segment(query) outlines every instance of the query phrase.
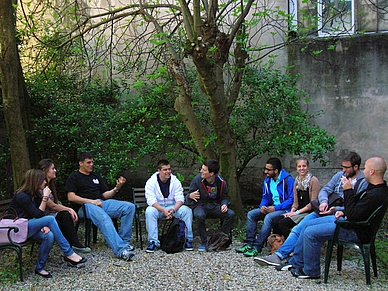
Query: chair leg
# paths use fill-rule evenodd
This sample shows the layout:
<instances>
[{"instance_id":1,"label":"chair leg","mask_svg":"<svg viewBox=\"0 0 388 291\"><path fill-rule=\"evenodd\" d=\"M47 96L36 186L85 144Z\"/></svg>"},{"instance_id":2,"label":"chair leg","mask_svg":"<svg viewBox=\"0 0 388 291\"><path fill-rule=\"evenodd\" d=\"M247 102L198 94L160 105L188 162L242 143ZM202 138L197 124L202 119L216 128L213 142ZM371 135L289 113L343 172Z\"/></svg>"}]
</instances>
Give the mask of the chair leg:
<instances>
[{"instance_id":1,"label":"chair leg","mask_svg":"<svg viewBox=\"0 0 388 291\"><path fill-rule=\"evenodd\" d=\"M329 272L331 260L333 248L334 245L332 240L329 240L327 246L326 256L325 263L324 279L324 283L327 283L328 279Z\"/></svg>"},{"instance_id":2,"label":"chair leg","mask_svg":"<svg viewBox=\"0 0 388 291\"><path fill-rule=\"evenodd\" d=\"M366 277L366 283L367 285L371 285L370 272L370 250L369 245L364 245L362 249L362 254L364 261L364 265Z\"/></svg>"},{"instance_id":3,"label":"chair leg","mask_svg":"<svg viewBox=\"0 0 388 291\"><path fill-rule=\"evenodd\" d=\"M338 245L337 254L337 271L341 271L342 269L343 253L344 248L343 245Z\"/></svg>"},{"instance_id":4,"label":"chair leg","mask_svg":"<svg viewBox=\"0 0 388 291\"><path fill-rule=\"evenodd\" d=\"M32 256L33 250L35 245L35 241L33 241L31 247L30 252L30 256Z\"/></svg>"},{"instance_id":5,"label":"chair leg","mask_svg":"<svg viewBox=\"0 0 388 291\"><path fill-rule=\"evenodd\" d=\"M374 275L374 277L378 277L377 267L376 258L375 245L373 244L371 244L370 249L370 253L372 264Z\"/></svg>"},{"instance_id":6,"label":"chair leg","mask_svg":"<svg viewBox=\"0 0 388 291\"><path fill-rule=\"evenodd\" d=\"M17 247L19 248L15 249L17 251L19 263L19 268L20 280L23 281L24 281L23 277L22 262L22 247Z\"/></svg>"},{"instance_id":7,"label":"chair leg","mask_svg":"<svg viewBox=\"0 0 388 291\"><path fill-rule=\"evenodd\" d=\"M93 243L95 244L97 241L97 234L98 230L96 225L92 224L93 234Z\"/></svg>"},{"instance_id":8,"label":"chair leg","mask_svg":"<svg viewBox=\"0 0 388 291\"><path fill-rule=\"evenodd\" d=\"M91 229L91 220L85 218L84 222L85 228L85 245L86 247L90 247L90 243Z\"/></svg>"},{"instance_id":9,"label":"chair leg","mask_svg":"<svg viewBox=\"0 0 388 291\"><path fill-rule=\"evenodd\" d=\"M140 241L141 250L143 250L143 245L142 234L142 230L141 223L140 218L138 222L139 222L139 227Z\"/></svg>"}]
</instances>

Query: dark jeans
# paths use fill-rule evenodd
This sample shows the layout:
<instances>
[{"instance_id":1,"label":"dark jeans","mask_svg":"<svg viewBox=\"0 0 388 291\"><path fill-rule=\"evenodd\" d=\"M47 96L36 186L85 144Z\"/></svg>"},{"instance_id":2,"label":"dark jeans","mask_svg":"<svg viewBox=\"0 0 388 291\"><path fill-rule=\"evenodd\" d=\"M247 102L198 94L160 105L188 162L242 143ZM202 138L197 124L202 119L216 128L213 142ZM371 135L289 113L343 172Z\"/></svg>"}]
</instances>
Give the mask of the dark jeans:
<instances>
[{"instance_id":1,"label":"dark jeans","mask_svg":"<svg viewBox=\"0 0 388 291\"><path fill-rule=\"evenodd\" d=\"M223 220L222 224L221 229L224 233L229 234L233 226L234 216L235 218L235 214L230 208L226 213L221 212L221 205L205 204L207 205L196 206L193 210L194 217L196 221L198 230L201 238L201 243L207 243L207 239L206 224L205 222L206 218L219 218Z\"/></svg>"},{"instance_id":2,"label":"dark jeans","mask_svg":"<svg viewBox=\"0 0 388 291\"><path fill-rule=\"evenodd\" d=\"M283 235L285 239L288 237L291 231L291 229L297 224L290 218L286 218L282 215L277 217L272 220L273 233L276 234Z\"/></svg>"},{"instance_id":3,"label":"dark jeans","mask_svg":"<svg viewBox=\"0 0 388 291\"><path fill-rule=\"evenodd\" d=\"M55 216L58 225L63 235L72 247L73 246L80 248L84 248L84 246L80 243L75 227L74 222L69 212L67 211L61 211L57 213L56 218Z\"/></svg>"}]
</instances>

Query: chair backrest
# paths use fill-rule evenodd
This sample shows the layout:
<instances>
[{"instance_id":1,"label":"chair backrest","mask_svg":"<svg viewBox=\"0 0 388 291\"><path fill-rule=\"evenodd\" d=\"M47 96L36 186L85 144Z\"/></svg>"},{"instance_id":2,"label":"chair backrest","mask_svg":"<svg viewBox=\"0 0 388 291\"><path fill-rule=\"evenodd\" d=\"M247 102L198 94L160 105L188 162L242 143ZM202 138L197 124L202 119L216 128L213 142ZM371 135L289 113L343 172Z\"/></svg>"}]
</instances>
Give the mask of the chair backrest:
<instances>
[{"instance_id":1,"label":"chair backrest","mask_svg":"<svg viewBox=\"0 0 388 291\"><path fill-rule=\"evenodd\" d=\"M379 229L388 207L388 200L387 198L383 205L379 206L370 216L367 220L371 230L371 238L374 239L377 233L378 229Z\"/></svg>"}]
</instances>

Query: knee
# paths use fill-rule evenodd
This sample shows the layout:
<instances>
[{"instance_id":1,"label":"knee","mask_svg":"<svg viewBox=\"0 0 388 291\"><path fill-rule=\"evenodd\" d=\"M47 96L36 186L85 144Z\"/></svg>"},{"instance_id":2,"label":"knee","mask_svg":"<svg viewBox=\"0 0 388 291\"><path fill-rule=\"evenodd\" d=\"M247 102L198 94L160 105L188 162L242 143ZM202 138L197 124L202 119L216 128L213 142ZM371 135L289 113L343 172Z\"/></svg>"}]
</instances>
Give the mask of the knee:
<instances>
[{"instance_id":1,"label":"knee","mask_svg":"<svg viewBox=\"0 0 388 291\"><path fill-rule=\"evenodd\" d=\"M146 209L145 213L146 219L156 218L158 216L158 212L159 212L156 208L152 206L148 206Z\"/></svg>"},{"instance_id":2,"label":"knee","mask_svg":"<svg viewBox=\"0 0 388 291\"><path fill-rule=\"evenodd\" d=\"M226 218L229 219L234 219L235 215L234 211L230 209L228 209L228 211L226 213Z\"/></svg>"},{"instance_id":3,"label":"knee","mask_svg":"<svg viewBox=\"0 0 388 291\"><path fill-rule=\"evenodd\" d=\"M130 213L134 212L135 210L135 205L133 203L127 202L126 204L127 208L127 212Z\"/></svg>"},{"instance_id":4,"label":"knee","mask_svg":"<svg viewBox=\"0 0 388 291\"><path fill-rule=\"evenodd\" d=\"M51 231L46 234L44 234L43 239L44 242L46 242L46 244L52 245L54 241L54 236L52 232Z\"/></svg>"},{"instance_id":5,"label":"knee","mask_svg":"<svg viewBox=\"0 0 388 291\"><path fill-rule=\"evenodd\" d=\"M195 220L198 222L202 222L205 221L206 217L205 213L194 213Z\"/></svg>"}]
</instances>

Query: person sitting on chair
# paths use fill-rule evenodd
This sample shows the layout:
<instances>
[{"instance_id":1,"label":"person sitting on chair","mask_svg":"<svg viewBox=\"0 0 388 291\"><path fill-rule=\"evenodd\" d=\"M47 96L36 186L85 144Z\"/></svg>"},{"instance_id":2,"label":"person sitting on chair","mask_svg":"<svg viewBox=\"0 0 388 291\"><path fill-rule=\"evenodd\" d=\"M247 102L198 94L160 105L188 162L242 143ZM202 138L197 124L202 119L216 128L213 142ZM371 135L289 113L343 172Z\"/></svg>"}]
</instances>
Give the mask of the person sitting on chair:
<instances>
[{"instance_id":1,"label":"person sitting on chair","mask_svg":"<svg viewBox=\"0 0 388 291\"><path fill-rule=\"evenodd\" d=\"M181 183L176 176L171 173L171 168L170 164L167 160L163 159L157 162L157 170L147 181L145 187L145 194L148 206L145 211L146 223L146 227L148 234L148 239L149 245L145 252L153 253L155 249L160 247L160 243L158 239L158 227L157 220L161 218L171 219L174 215L185 222L186 228L186 236L187 240L185 244L185 249L189 251L193 250L192 243L193 238L192 225L192 212L190 208L184 205L184 198L183 189Z\"/></svg>"},{"instance_id":2,"label":"person sitting on chair","mask_svg":"<svg viewBox=\"0 0 388 291\"><path fill-rule=\"evenodd\" d=\"M200 251L205 251L207 243L207 236L205 218L219 218L223 220L221 229L224 233L229 234L233 226L235 214L232 210L228 208L228 190L226 182L218 175L220 167L218 162L214 160L206 160L203 164L199 174L194 177L190 185L189 192L186 196L186 200L188 204L193 205L193 211L194 217L197 223L197 227L201 238L201 243L198 249Z\"/></svg>"}]
</instances>

